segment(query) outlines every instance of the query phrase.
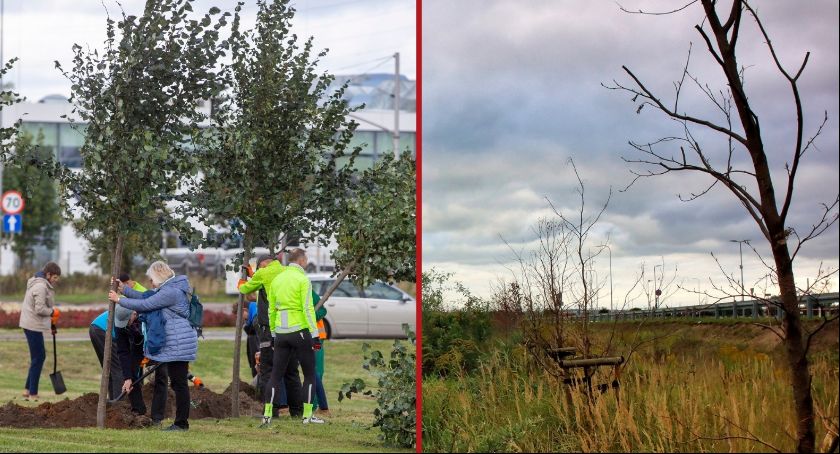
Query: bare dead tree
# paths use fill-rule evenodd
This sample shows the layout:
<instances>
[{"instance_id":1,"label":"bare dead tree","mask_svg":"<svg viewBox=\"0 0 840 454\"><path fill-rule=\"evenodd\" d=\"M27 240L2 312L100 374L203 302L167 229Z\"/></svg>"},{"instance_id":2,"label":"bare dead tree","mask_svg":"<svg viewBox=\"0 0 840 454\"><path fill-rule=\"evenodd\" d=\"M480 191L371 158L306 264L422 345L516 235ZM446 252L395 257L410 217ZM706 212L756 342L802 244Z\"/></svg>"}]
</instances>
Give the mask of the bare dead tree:
<instances>
[{"instance_id":1,"label":"bare dead tree","mask_svg":"<svg viewBox=\"0 0 840 454\"><path fill-rule=\"evenodd\" d=\"M594 252L588 247L593 227L597 224L608 206L612 193L611 187L605 201L598 211L592 213L586 212L585 186L575 165L574 160L570 158L568 162L574 173L577 181L576 191L579 197L579 202L575 216L570 216L563 213L548 199L549 204L559 220L570 234L570 247L573 251L574 259L573 265L579 277L579 286L570 286L571 292L578 292L577 298L580 314L578 326L581 331L580 337L584 358L590 357L591 343L591 338L589 330L590 312L594 307L594 296L597 289L593 288L593 279L586 275L587 270L592 270L594 259L602 253L606 247L598 247Z\"/></svg>"},{"instance_id":2,"label":"bare dead tree","mask_svg":"<svg viewBox=\"0 0 840 454\"><path fill-rule=\"evenodd\" d=\"M536 238L536 244L533 250L518 250L502 238L513 254L517 269L510 269L512 277L511 287L515 285L517 301L502 304L520 306L522 314L521 326L525 343L543 369L554 371L554 366L544 354L546 350L567 346L570 339L566 329L572 302L567 294L575 272L571 269L570 236L561 221L541 217L531 229ZM501 294L497 291L494 299L510 298L510 294Z\"/></svg>"},{"instance_id":3,"label":"bare dead tree","mask_svg":"<svg viewBox=\"0 0 840 454\"><path fill-rule=\"evenodd\" d=\"M800 236L788 220L801 161L814 147L814 142L827 122L827 111L813 135L806 139L805 124L799 81L811 55L808 51L794 72L788 71L779 59L775 48L759 16L746 0L734 0L728 10L715 0L700 0L704 12L702 23L695 26L708 51L722 71L727 83L726 88L715 90L702 83L689 72L690 51L680 81L675 83L676 92L672 104L651 90L626 66L622 67L633 82L629 86L616 82L607 88L629 92L635 101L641 100L637 114L645 105L662 112L682 127L682 136L667 137L648 143L629 142L642 156L623 160L642 169L630 170L635 176L630 186L640 178L686 172L705 174L710 178L710 184L704 189L681 199L696 200L718 184L731 192L754 221L769 245L773 258L772 268L780 291L779 299L784 315L782 323L786 355L790 373L796 419L798 452L815 452L815 417L808 358L809 336L801 322L793 262L802 245L820 235L837 222L839 195L835 195L834 200L823 204L810 231ZM763 38L776 69L789 86L796 125L790 159L784 166L786 185L778 195L762 134L759 115L752 106L744 84L744 68L739 66L736 51L744 16L751 18ZM723 121L694 116L681 109L679 103L684 83L690 83L699 88L722 115ZM715 132L723 136L728 145L723 152L704 147L694 129ZM747 165L739 166L741 156L749 158Z\"/></svg>"}]
</instances>

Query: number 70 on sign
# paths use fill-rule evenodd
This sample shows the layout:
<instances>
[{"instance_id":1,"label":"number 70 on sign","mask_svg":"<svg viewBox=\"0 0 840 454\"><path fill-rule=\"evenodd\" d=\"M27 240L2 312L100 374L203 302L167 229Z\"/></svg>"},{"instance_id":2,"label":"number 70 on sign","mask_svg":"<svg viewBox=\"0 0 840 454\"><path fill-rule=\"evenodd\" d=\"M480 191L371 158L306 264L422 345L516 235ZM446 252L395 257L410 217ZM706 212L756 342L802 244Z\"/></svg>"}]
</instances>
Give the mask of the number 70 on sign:
<instances>
[{"instance_id":1,"label":"number 70 on sign","mask_svg":"<svg viewBox=\"0 0 840 454\"><path fill-rule=\"evenodd\" d=\"M20 214L23 210L25 203L23 198L20 192L12 190L2 193L2 199L0 199L0 203L2 204L2 209L5 214L14 215Z\"/></svg>"}]
</instances>

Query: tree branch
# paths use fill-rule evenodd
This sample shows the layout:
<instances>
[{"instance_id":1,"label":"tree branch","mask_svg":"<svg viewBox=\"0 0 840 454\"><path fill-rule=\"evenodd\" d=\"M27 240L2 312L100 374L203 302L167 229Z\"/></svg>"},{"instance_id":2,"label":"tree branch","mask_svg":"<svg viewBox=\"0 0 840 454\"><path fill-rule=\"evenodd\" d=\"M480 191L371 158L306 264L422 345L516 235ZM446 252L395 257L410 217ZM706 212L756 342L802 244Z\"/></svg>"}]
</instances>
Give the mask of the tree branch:
<instances>
[{"instance_id":1,"label":"tree branch","mask_svg":"<svg viewBox=\"0 0 840 454\"><path fill-rule=\"evenodd\" d=\"M746 146L747 142L746 139L731 130L704 120L695 117L679 114L669 109L656 97L646 87L635 75L628 67L622 66L626 73L628 73L642 92L627 88L617 84L618 88L638 94L652 101L656 106L660 110L670 117L679 119L702 125L725 134L731 137Z\"/></svg>"},{"instance_id":2,"label":"tree branch","mask_svg":"<svg viewBox=\"0 0 840 454\"><path fill-rule=\"evenodd\" d=\"M697 0L693 0L679 8L673 10L662 12L647 12L642 10L634 11L630 11L625 8L620 4L616 2L620 9L622 11L629 14L656 15L667 15L675 13L685 9L697 2Z\"/></svg>"}]
</instances>

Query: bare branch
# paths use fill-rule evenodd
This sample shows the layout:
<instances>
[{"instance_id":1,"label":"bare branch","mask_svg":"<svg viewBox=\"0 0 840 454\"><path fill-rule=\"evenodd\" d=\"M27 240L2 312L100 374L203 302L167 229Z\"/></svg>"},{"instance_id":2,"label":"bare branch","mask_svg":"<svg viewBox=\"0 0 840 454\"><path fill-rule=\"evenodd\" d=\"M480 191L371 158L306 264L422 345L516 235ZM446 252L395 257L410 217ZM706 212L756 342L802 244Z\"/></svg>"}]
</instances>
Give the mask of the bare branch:
<instances>
[{"instance_id":1,"label":"bare branch","mask_svg":"<svg viewBox=\"0 0 840 454\"><path fill-rule=\"evenodd\" d=\"M754 322L750 324L752 324L759 327L767 329L777 336L782 341L786 340L785 339L784 334L777 331L776 327L756 322Z\"/></svg>"},{"instance_id":2,"label":"bare branch","mask_svg":"<svg viewBox=\"0 0 840 454\"><path fill-rule=\"evenodd\" d=\"M642 92L618 85L614 89L620 89L638 94L645 98L650 100L656 107L670 117L679 119L702 125L725 134L740 142L745 146L747 145L746 139L733 131L705 120L690 116L680 114L669 109L651 92L647 88L635 75L628 67L621 66L627 72L637 85Z\"/></svg>"},{"instance_id":3,"label":"bare branch","mask_svg":"<svg viewBox=\"0 0 840 454\"><path fill-rule=\"evenodd\" d=\"M840 194L838 194L831 205L821 204L823 207L822 215L819 221L813 225L811 231L803 238L799 240L797 245L791 256L791 260L795 259L796 256L804 243L820 235L838 221L838 216L840 212L836 211L831 215L831 211L838 207L840 203Z\"/></svg>"},{"instance_id":4,"label":"bare branch","mask_svg":"<svg viewBox=\"0 0 840 454\"><path fill-rule=\"evenodd\" d=\"M673 10L661 12L647 12L642 10L634 11L627 10L627 9L617 2L615 3L619 6L620 10L626 13L631 14L656 15L667 15L676 13L685 9L697 2L697 0L693 0L679 8Z\"/></svg>"},{"instance_id":5,"label":"bare branch","mask_svg":"<svg viewBox=\"0 0 840 454\"><path fill-rule=\"evenodd\" d=\"M725 64L721 57L714 48L714 47L709 37L705 31L700 25L696 25L695 28L701 35L707 45L707 48L709 52L715 59L720 66L724 68Z\"/></svg>"},{"instance_id":6,"label":"bare branch","mask_svg":"<svg viewBox=\"0 0 840 454\"><path fill-rule=\"evenodd\" d=\"M820 325L812 332L808 334L805 347L805 353L807 354L810 350L812 340L816 334L820 332L825 326L834 321L840 318L840 314L834 316L828 319L823 313L823 319Z\"/></svg>"}]
</instances>

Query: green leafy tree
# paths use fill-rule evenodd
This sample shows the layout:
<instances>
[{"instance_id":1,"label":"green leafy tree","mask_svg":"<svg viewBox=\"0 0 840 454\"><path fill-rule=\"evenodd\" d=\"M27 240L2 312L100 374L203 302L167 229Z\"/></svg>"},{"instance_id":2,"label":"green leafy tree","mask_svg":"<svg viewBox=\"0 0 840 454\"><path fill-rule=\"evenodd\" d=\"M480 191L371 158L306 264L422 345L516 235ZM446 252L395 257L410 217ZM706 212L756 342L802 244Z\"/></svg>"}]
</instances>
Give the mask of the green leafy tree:
<instances>
[{"instance_id":1,"label":"green leafy tree","mask_svg":"<svg viewBox=\"0 0 840 454\"><path fill-rule=\"evenodd\" d=\"M20 126L20 119L9 127L3 127L0 124L0 158L4 164L11 159L11 152L14 146L14 142ZM19 94L11 90L5 90L4 87L0 87L0 112L6 106L12 105L21 101ZM0 76L4 76L13 66L18 59L14 58L6 62L0 66Z\"/></svg>"},{"instance_id":2,"label":"green leafy tree","mask_svg":"<svg viewBox=\"0 0 840 454\"><path fill-rule=\"evenodd\" d=\"M333 255L339 273L334 283L327 290L319 303L319 307L325 303L344 278L349 276L357 286L364 288L376 280L416 280L416 164L410 153L403 153L398 157L393 154L385 154L380 161L363 173L353 194L343 201L336 238L339 247Z\"/></svg>"},{"instance_id":3,"label":"green leafy tree","mask_svg":"<svg viewBox=\"0 0 840 454\"><path fill-rule=\"evenodd\" d=\"M331 236L336 224L335 214L341 207L340 201L351 181L353 159L359 150L346 151L357 124L346 117L352 110L342 98L344 88L328 95L327 90L334 77L326 73L316 74L317 61L326 54L326 50L314 53L312 37L299 46L297 36L290 31L295 10L285 0L259 2L255 29L240 30L241 2L235 9L230 40L232 63L224 69L230 88L219 100L213 116L213 129L203 136L201 158L202 178L185 198L190 200L189 213L201 219L232 220L226 235L243 238L244 249L241 263L248 263L254 244L267 244L272 250L279 244L282 250L290 233L315 241L323 241ZM243 297L238 301L232 376L232 415L239 416L238 391ZM217 232L211 230L210 234L218 240Z\"/></svg>"},{"instance_id":4,"label":"green leafy tree","mask_svg":"<svg viewBox=\"0 0 840 454\"><path fill-rule=\"evenodd\" d=\"M131 275L142 274L146 271L142 266L160 258L160 234L153 231L147 232L126 232L123 242L122 254L120 258L121 265L120 270ZM88 262L99 264L103 273L109 273L113 266L113 251L109 249L110 243L109 238L99 235L90 242L88 252ZM144 261L139 264L135 263L135 257L141 256ZM151 215L157 215L153 211Z\"/></svg>"},{"instance_id":5,"label":"green leafy tree","mask_svg":"<svg viewBox=\"0 0 840 454\"><path fill-rule=\"evenodd\" d=\"M55 182L50 178L39 171L37 167L13 164L22 164L21 156L28 153L40 155L52 152L46 148L33 147L31 134L18 137L15 147L19 151L20 155L16 153L11 165L3 172L3 191L10 190L18 190L25 201L25 228L19 233L14 235L12 241L12 250L18 257L21 264L25 266L33 266L34 248L37 244L51 249L56 247L58 233L61 227L61 219L58 210L57 193Z\"/></svg>"},{"instance_id":6,"label":"green leafy tree","mask_svg":"<svg viewBox=\"0 0 840 454\"><path fill-rule=\"evenodd\" d=\"M60 182L64 212L86 239L104 241L103 249L112 251L112 277L120 273L122 252L129 234L149 235L163 228L172 228L187 236L191 230L186 221L164 207L195 173L195 159L191 142L199 132L199 123L206 118L195 106L217 95L221 88L215 69L217 60L224 52L224 43L220 42L219 29L225 25L227 16L214 7L205 15L192 20L192 0L147 0L142 16L126 15L124 11L119 22L107 18L105 47L104 51L85 49L77 43L73 45L74 58L71 69L65 71L58 61L56 65L72 84L70 101L74 112L86 126L85 142L81 148L82 168L80 172L70 171L50 159L39 164L56 176ZM104 428L106 391L110 369L104 366L101 381L97 420L97 427ZM111 302L107 328L104 365L110 361L114 307Z\"/></svg>"},{"instance_id":7,"label":"green leafy tree","mask_svg":"<svg viewBox=\"0 0 840 454\"><path fill-rule=\"evenodd\" d=\"M27 183L29 183L33 175L20 173L26 171L29 157L33 152L31 145L31 138L25 138L18 136L20 129L21 122L19 118L11 127L3 127L0 123L0 173L12 171L11 185L23 183L19 177L26 177ZM0 119L2 119L2 111L5 106L10 106L23 100L17 92L0 87ZM14 65L18 58L14 58L0 66L0 80ZM17 248L17 243L12 247ZM7 180L4 175L3 181ZM14 250L18 254L18 249Z\"/></svg>"}]
</instances>

